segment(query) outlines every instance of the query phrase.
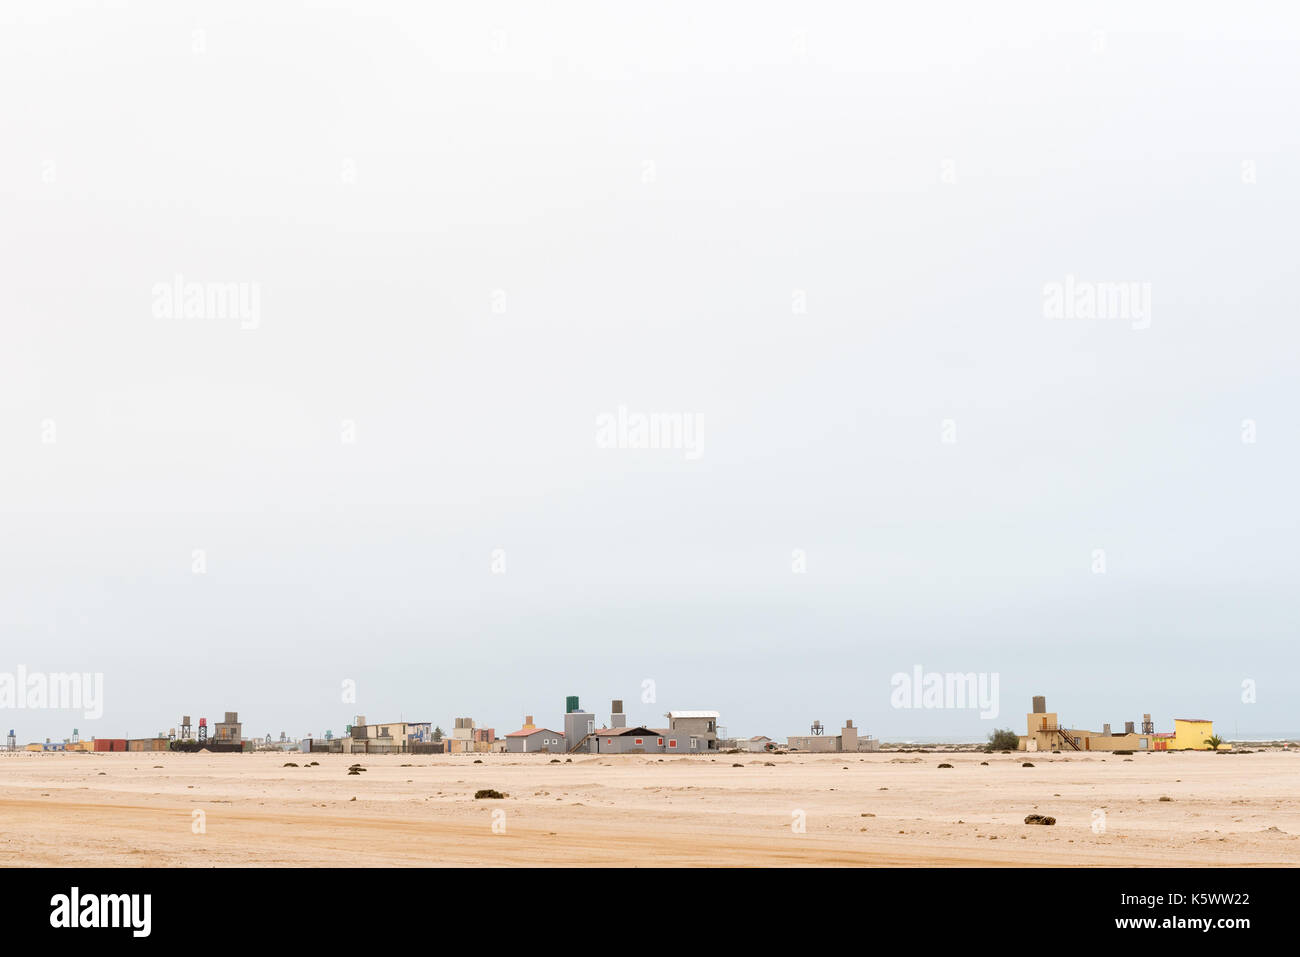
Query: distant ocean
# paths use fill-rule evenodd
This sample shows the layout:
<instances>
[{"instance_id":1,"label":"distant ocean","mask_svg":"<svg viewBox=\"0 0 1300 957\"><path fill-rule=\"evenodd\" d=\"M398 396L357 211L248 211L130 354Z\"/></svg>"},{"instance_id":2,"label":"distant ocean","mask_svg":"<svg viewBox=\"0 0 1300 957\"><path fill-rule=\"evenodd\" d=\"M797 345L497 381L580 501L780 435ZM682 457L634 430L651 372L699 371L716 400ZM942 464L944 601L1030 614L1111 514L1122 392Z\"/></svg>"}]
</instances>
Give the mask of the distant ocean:
<instances>
[{"instance_id":1,"label":"distant ocean","mask_svg":"<svg viewBox=\"0 0 1300 957\"><path fill-rule=\"evenodd\" d=\"M983 744L987 742L987 737L974 738L966 736L924 736L903 738L881 733L879 740L893 744L914 744L918 745L937 744ZM1229 741L1293 741L1300 742L1300 731L1281 732L1277 731L1233 731L1216 728L1216 732L1222 735Z\"/></svg>"}]
</instances>

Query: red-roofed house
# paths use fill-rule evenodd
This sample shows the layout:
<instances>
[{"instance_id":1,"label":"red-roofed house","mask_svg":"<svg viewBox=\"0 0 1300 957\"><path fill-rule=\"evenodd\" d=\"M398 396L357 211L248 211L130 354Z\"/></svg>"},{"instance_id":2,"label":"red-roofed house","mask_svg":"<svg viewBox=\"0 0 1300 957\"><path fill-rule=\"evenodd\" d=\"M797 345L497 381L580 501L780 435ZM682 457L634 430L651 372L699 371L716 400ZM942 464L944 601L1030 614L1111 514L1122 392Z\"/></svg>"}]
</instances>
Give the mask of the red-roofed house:
<instances>
[{"instance_id":1,"label":"red-roofed house","mask_svg":"<svg viewBox=\"0 0 1300 957\"><path fill-rule=\"evenodd\" d=\"M563 753L565 749L565 739L562 733L539 727L527 727L506 734L506 753Z\"/></svg>"}]
</instances>

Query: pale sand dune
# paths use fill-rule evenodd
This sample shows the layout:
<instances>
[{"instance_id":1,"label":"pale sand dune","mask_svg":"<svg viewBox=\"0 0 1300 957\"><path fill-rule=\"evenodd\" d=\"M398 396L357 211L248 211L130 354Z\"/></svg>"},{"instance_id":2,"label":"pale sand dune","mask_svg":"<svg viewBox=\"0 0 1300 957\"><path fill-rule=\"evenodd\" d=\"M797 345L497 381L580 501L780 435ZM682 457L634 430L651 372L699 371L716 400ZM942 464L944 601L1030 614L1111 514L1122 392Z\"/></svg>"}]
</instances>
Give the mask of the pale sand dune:
<instances>
[{"instance_id":1,"label":"pale sand dune","mask_svg":"<svg viewBox=\"0 0 1300 957\"><path fill-rule=\"evenodd\" d=\"M265 865L315 866L436 865L1294 865L1300 862L1300 752L1271 752L1228 756L1201 753L1119 756L1029 754L1035 768L1020 767L1027 755L925 754L919 763L896 762L895 755L791 756L719 755L715 758L583 757L552 765L549 756L435 756L96 754L17 754L0 757L0 866ZM1056 817L1054 828L1023 824L1031 811ZM505 800L473 800L479 787L508 792ZM191 833L195 808L206 815L206 834ZM1092 832L1094 808L1106 812L1106 832ZM493 811L504 811L505 834L492 833ZM805 834L790 827L795 810L805 813ZM369 769L359 776L345 773L355 761ZM313 760L319 767L282 767Z\"/></svg>"}]
</instances>

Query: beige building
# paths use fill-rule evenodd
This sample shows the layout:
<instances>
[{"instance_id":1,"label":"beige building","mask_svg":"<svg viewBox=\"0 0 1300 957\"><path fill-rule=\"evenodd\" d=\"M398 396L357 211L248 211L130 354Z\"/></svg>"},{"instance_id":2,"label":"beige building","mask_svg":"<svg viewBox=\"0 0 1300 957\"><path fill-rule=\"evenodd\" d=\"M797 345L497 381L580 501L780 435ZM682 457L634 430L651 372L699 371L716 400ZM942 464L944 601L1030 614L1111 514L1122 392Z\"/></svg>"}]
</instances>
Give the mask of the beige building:
<instances>
[{"instance_id":1,"label":"beige building","mask_svg":"<svg viewBox=\"0 0 1300 957\"><path fill-rule=\"evenodd\" d=\"M490 753L496 750L492 739L486 739L479 733L474 719L469 717L455 718L451 736L443 738L447 753Z\"/></svg>"},{"instance_id":2,"label":"beige building","mask_svg":"<svg viewBox=\"0 0 1300 957\"><path fill-rule=\"evenodd\" d=\"M839 735L813 734L789 737L786 742L789 749L817 753L826 753L876 751L879 747L879 741L871 736L859 736L859 730L853 724L852 719L847 719ZM820 722L814 722L814 728L820 727Z\"/></svg>"},{"instance_id":3,"label":"beige building","mask_svg":"<svg viewBox=\"0 0 1300 957\"><path fill-rule=\"evenodd\" d=\"M1103 725L1102 731L1063 727L1056 712L1047 712L1045 696L1034 696L1031 710L1027 715L1026 735L1020 738L1019 749L1029 751L1160 751L1198 749L1209 750L1205 740L1213 735L1212 723L1207 720L1176 719L1176 732L1156 733L1150 714L1144 714L1140 729L1132 722L1126 722L1123 732L1112 732L1110 724ZM1220 745L1225 749L1231 745Z\"/></svg>"},{"instance_id":4,"label":"beige building","mask_svg":"<svg viewBox=\"0 0 1300 957\"><path fill-rule=\"evenodd\" d=\"M233 744L240 744L242 740L242 724L238 721L238 712L224 712L224 721L216 723L214 731L214 740L224 743Z\"/></svg>"},{"instance_id":5,"label":"beige building","mask_svg":"<svg viewBox=\"0 0 1300 957\"><path fill-rule=\"evenodd\" d=\"M682 742L680 746L681 750L692 752L711 751L717 749L717 724L720 716L718 711L703 710L668 711L669 726L664 732Z\"/></svg>"},{"instance_id":6,"label":"beige building","mask_svg":"<svg viewBox=\"0 0 1300 957\"><path fill-rule=\"evenodd\" d=\"M367 751L400 753L409 751L413 744L431 741L431 722L418 722L398 721L369 724L364 715L357 715L349 729L349 736L343 739L342 749L344 753L362 752Z\"/></svg>"}]
</instances>

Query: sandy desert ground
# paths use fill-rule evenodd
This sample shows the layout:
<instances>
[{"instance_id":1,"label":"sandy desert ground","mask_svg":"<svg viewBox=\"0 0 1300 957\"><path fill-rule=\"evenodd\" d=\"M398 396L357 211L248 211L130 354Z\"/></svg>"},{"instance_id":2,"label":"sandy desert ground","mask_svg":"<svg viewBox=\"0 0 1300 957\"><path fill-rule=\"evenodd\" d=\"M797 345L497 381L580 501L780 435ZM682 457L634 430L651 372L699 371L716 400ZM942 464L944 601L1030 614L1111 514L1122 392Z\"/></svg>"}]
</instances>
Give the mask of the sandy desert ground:
<instances>
[{"instance_id":1,"label":"sandy desert ground","mask_svg":"<svg viewBox=\"0 0 1300 957\"><path fill-rule=\"evenodd\" d=\"M0 758L0 866L722 865L1294 865L1300 862L1300 750L1231 755L1176 753L1124 756L1041 754L720 755L710 757L580 756L554 763L549 755L448 756L369 755L7 754ZM1055 816L1055 827L1024 825L1029 812ZM505 791L504 800L474 799L476 789ZM346 768L357 761L368 770L349 776ZM1093 832L1098 812L1104 814L1104 831Z\"/></svg>"}]
</instances>

